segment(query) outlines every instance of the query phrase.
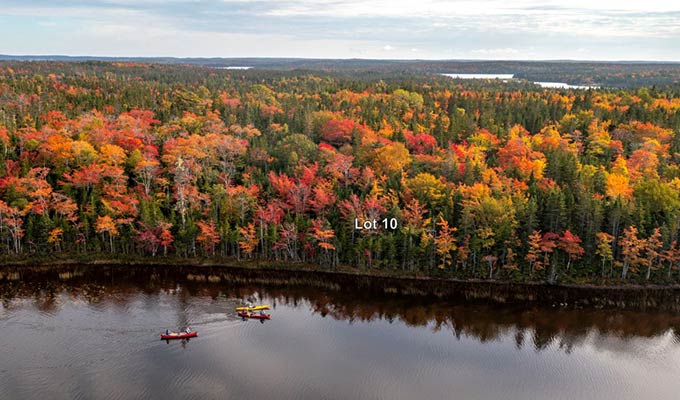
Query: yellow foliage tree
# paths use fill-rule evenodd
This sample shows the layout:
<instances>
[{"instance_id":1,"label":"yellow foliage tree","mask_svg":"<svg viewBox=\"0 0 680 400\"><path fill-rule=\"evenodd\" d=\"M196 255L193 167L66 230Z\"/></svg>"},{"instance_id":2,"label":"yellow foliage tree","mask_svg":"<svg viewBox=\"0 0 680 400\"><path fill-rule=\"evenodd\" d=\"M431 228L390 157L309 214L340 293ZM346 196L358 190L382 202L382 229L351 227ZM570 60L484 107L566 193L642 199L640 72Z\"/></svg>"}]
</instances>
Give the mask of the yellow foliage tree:
<instances>
[{"instance_id":1,"label":"yellow foliage tree","mask_svg":"<svg viewBox=\"0 0 680 400\"><path fill-rule=\"evenodd\" d=\"M434 240L436 251L440 258L439 268L442 269L452 264L452 253L456 251L457 247L457 240L454 235L458 228L448 226L450 224L440 216L437 226L440 228L437 236Z\"/></svg>"},{"instance_id":2,"label":"yellow foliage tree","mask_svg":"<svg viewBox=\"0 0 680 400\"><path fill-rule=\"evenodd\" d=\"M411 160L408 150L402 142L392 142L376 150L375 169L380 173L390 175L401 172L404 168L410 164Z\"/></svg>"}]
</instances>

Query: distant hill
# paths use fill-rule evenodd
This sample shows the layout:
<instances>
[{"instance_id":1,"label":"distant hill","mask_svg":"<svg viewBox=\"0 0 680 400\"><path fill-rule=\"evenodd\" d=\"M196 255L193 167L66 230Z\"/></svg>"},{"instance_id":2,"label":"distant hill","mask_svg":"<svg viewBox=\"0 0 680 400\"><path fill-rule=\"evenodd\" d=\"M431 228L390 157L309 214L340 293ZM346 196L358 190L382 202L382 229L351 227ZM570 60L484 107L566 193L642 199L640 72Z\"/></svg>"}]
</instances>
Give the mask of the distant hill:
<instances>
[{"instance_id":1,"label":"distant hill","mask_svg":"<svg viewBox=\"0 0 680 400\"><path fill-rule=\"evenodd\" d=\"M163 57L105 57L83 56L41 55L0 55L0 61L35 61L84 62L100 61L109 62L129 62L175 64L186 64L213 67L246 66L258 69L295 70L304 70L349 73L355 72L370 73L376 75L401 73L410 74L461 73L513 74L517 78L533 81L563 82L574 85L599 85L607 87L627 87L675 85L680 83L680 63L664 62L640 62L636 61L604 62L567 60L547 61L497 61L463 60L381 60L359 59L312 59L290 58L185 58Z\"/></svg>"}]
</instances>

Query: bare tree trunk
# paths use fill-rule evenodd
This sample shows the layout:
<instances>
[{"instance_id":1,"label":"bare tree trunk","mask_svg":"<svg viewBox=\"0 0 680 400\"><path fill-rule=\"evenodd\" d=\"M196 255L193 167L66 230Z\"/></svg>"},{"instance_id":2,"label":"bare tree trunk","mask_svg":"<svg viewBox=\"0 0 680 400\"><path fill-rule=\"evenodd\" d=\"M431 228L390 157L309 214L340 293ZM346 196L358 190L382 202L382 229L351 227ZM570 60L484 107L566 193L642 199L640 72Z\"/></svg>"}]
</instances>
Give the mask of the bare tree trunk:
<instances>
[{"instance_id":1,"label":"bare tree trunk","mask_svg":"<svg viewBox=\"0 0 680 400\"><path fill-rule=\"evenodd\" d=\"M625 280L626 278L628 267L628 263L626 262L624 262L624 265L623 265L621 278Z\"/></svg>"}]
</instances>

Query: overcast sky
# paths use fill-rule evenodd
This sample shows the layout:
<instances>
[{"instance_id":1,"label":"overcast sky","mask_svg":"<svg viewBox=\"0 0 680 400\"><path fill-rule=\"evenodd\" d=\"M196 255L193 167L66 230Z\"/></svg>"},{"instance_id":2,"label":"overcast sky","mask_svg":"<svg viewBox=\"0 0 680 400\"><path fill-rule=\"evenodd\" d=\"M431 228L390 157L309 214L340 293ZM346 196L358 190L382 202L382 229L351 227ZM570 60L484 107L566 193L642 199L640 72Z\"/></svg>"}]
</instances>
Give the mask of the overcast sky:
<instances>
[{"instance_id":1,"label":"overcast sky","mask_svg":"<svg viewBox=\"0 0 680 400\"><path fill-rule=\"evenodd\" d=\"M112 56L243 57L371 58L390 59L555 59L614 60L665 60L680 61L680 1L672 0L629 1L625 0L456 0L450 1L428 0L300 0L107 0L95 1L47 0L0 0L0 54L28 55L46 54Z\"/></svg>"}]
</instances>

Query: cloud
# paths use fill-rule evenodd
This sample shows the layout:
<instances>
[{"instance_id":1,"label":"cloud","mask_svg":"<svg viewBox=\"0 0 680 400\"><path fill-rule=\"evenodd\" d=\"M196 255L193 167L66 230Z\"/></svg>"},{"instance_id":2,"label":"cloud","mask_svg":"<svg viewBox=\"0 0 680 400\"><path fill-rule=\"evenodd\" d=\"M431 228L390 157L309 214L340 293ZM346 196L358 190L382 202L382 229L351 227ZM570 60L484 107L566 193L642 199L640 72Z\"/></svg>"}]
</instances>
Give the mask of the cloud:
<instances>
[{"instance_id":1,"label":"cloud","mask_svg":"<svg viewBox=\"0 0 680 400\"><path fill-rule=\"evenodd\" d=\"M513 48L494 48L486 49L488 48L483 48L481 49L475 49L471 51L474 54L490 55L509 54L518 54L521 52L517 49Z\"/></svg>"},{"instance_id":2,"label":"cloud","mask_svg":"<svg viewBox=\"0 0 680 400\"><path fill-rule=\"evenodd\" d=\"M573 0L566 5L562 0L419 0L377 0L369 2L362 0L103 0L84 3L62 0L5 1L0 11L0 33L6 38L0 44L0 53L47 53L127 55L225 56L242 55L255 56L294 55L310 57L381 57L388 51L391 58L410 58L415 47L420 58L484 57L493 58L535 57L541 59L578 57L605 59L666 59L680 55L680 3L656 0L643 2L623 0Z\"/></svg>"}]
</instances>

